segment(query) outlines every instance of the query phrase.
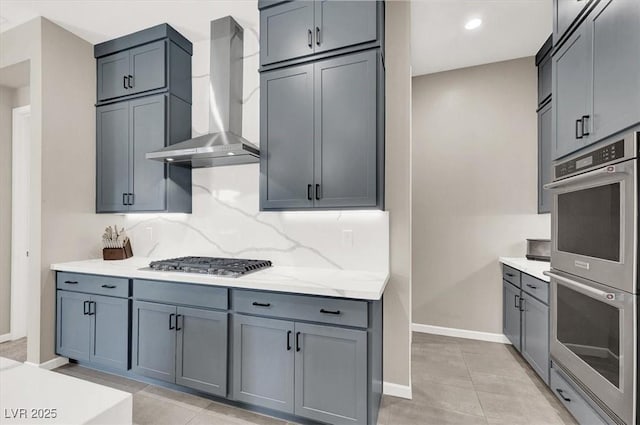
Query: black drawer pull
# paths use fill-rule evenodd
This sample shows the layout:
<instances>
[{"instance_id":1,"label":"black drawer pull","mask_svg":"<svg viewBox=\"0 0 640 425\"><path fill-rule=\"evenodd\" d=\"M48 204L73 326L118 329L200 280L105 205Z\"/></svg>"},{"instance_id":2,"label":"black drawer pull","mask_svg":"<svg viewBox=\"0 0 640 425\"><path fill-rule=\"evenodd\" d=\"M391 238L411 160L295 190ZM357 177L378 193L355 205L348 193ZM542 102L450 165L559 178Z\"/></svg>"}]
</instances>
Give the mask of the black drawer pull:
<instances>
[{"instance_id":1,"label":"black drawer pull","mask_svg":"<svg viewBox=\"0 0 640 425\"><path fill-rule=\"evenodd\" d=\"M270 307L271 304L269 303L263 303L257 302L253 302L252 304L253 306L266 307Z\"/></svg>"},{"instance_id":2,"label":"black drawer pull","mask_svg":"<svg viewBox=\"0 0 640 425\"><path fill-rule=\"evenodd\" d=\"M91 301L84 301L83 304L83 313L84 315L88 315L89 313L88 303Z\"/></svg>"},{"instance_id":3,"label":"black drawer pull","mask_svg":"<svg viewBox=\"0 0 640 425\"><path fill-rule=\"evenodd\" d=\"M321 44L321 38L320 40L321 31L319 27L316 27L316 43L319 47Z\"/></svg>"},{"instance_id":4,"label":"black drawer pull","mask_svg":"<svg viewBox=\"0 0 640 425\"><path fill-rule=\"evenodd\" d=\"M169 317L169 330L171 330L175 329L175 327L173 323L173 319L175 315L174 313L171 313Z\"/></svg>"},{"instance_id":5,"label":"black drawer pull","mask_svg":"<svg viewBox=\"0 0 640 425\"><path fill-rule=\"evenodd\" d=\"M526 286L532 289L536 289L539 287L530 284L526 284Z\"/></svg>"},{"instance_id":6,"label":"black drawer pull","mask_svg":"<svg viewBox=\"0 0 640 425\"><path fill-rule=\"evenodd\" d=\"M88 304L89 308L88 309L88 315L95 315L96 313L96 303L93 301L89 301ZM93 305L93 309L92 311L92 307Z\"/></svg>"},{"instance_id":7,"label":"black drawer pull","mask_svg":"<svg viewBox=\"0 0 640 425\"><path fill-rule=\"evenodd\" d=\"M298 352L300 351L300 347L299 342L300 332L297 332L296 335L296 351Z\"/></svg>"},{"instance_id":8,"label":"black drawer pull","mask_svg":"<svg viewBox=\"0 0 640 425\"><path fill-rule=\"evenodd\" d=\"M63 282L66 284L78 284L78 281L72 281L68 280Z\"/></svg>"},{"instance_id":9,"label":"black drawer pull","mask_svg":"<svg viewBox=\"0 0 640 425\"><path fill-rule=\"evenodd\" d=\"M556 388L556 391L564 401L569 402L571 402L571 399L565 396L562 389Z\"/></svg>"},{"instance_id":10,"label":"black drawer pull","mask_svg":"<svg viewBox=\"0 0 640 425\"><path fill-rule=\"evenodd\" d=\"M129 88L127 86L127 77L126 74L123 78L123 88L125 89Z\"/></svg>"},{"instance_id":11,"label":"black drawer pull","mask_svg":"<svg viewBox=\"0 0 640 425\"><path fill-rule=\"evenodd\" d=\"M133 77L132 75L128 75L127 82L128 80L128 88L133 88L134 86L133 87L132 82Z\"/></svg>"},{"instance_id":12,"label":"black drawer pull","mask_svg":"<svg viewBox=\"0 0 640 425\"><path fill-rule=\"evenodd\" d=\"M331 310L320 309L320 312L326 314L340 315L341 314L340 310L331 311Z\"/></svg>"},{"instance_id":13,"label":"black drawer pull","mask_svg":"<svg viewBox=\"0 0 640 425\"><path fill-rule=\"evenodd\" d=\"M577 119L575 125L575 138L578 139L582 139L584 135L584 128L583 124L582 119Z\"/></svg>"},{"instance_id":14,"label":"black drawer pull","mask_svg":"<svg viewBox=\"0 0 640 425\"><path fill-rule=\"evenodd\" d=\"M179 321L181 317L184 317L180 314L177 314L176 317L175 326L176 324L176 331L179 331L183 329L180 327L179 326Z\"/></svg>"},{"instance_id":15,"label":"black drawer pull","mask_svg":"<svg viewBox=\"0 0 640 425\"><path fill-rule=\"evenodd\" d=\"M116 285L112 285L104 284L100 287L108 289L113 289L117 287Z\"/></svg>"},{"instance_id":16,"label":"black drawer pull","mask_svg":"<svg viewBox=\"0 0 640 425\"><path fill-rule=\"evenodd\" d=\"M313 46L312 39L313 35L312 34L312 30L310 29L308 29L308 42L307 44L309 48L312 48Z\"/></svg>"},{"instance_id":17,"label":"black drawer pull","mask_svg":"<svg viewBox=\"0 0 640 425\"><path fill-rule=\"evenodd\" d=\"M287 330L287 351L290 351L292 347L291 346L290 338L292 333L293 332L289 330L288 332Z\"/></svg>"},{"instance_id":18,"label":"black drawer pull","mask_svg":"<svg viewBox=\"0 0 640 425\"><path fill-rule=\"evenodd\" d=\"M583 116L582 117L582 133L585 137L586 136L590 135L589 126L590 115L585 115Z\"/></svg>"},{"instance_id":19,"label":"black drawer pull","mask_svg":"<svg viewBox=\"0 0 640 425\"><path fill-rule=\"evenodd\" d=\"M316 184L315 187L315 198L316 200L320 200L321 199L320 184Z\"/></svg>"},{"instance_id":20,"label":"black drawer pull","mask_svg":"<svg viewBox=\"0 0 640 425\"><path fill-rule=\"evenodd\" d=\"M515 277L515 275L511 273L506 273L506 276L511 277Z\"/></svg>"},{"instance_id":21,"label":"black drawer pull","mask_svg":"<svg viewBox=\"0 0 640 425\"><path fill-rule=\"evenodd\" d=\"M310 202L313 199L312 194L312 186L313 185L309 184L307 186L307 198Z\"/></svg>"}]
</instances>

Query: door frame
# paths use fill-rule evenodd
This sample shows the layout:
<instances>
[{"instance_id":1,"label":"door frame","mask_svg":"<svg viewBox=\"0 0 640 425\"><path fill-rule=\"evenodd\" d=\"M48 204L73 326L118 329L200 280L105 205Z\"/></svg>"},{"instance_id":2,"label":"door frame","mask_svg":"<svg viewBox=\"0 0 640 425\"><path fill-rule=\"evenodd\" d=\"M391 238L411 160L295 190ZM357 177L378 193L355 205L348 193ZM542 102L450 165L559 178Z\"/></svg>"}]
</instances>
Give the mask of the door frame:
<instances>
[{"instance_id":1,"label":"door frame","mask_svg":"<svg viewBox=\"0 0 640 425\"><path fill-rule=\"evenodd\" d=\"M31 183L31 161L32 143L30 122L31 116L31 105L13 108L12 115L12 213L11 220L12 224L11 243L11 281L10 333L12 341L27 336L28 306L28 288L30 263L29 254L29 247L31 234L30 205Z\"/></svg>"}]
</instances>

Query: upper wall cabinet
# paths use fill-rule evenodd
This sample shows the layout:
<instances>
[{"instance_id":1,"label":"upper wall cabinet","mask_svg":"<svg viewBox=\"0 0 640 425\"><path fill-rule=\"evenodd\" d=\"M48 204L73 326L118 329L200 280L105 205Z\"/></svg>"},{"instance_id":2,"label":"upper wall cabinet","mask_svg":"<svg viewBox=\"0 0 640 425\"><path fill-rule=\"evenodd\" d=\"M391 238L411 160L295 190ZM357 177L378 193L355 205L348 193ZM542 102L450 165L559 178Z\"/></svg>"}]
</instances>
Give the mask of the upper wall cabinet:
<instances>
[{"instance_id":1,"label":"upper wall cabinet","mask_svg":"<svg viewBox=\"0 0 640 425\"><path fill-rule=\"evenodd\" d=\"M297 1L280 3L263 1L259 2L260 14L260 37L261 41L260 62L262 66L300 58L311 55L355 46L364 47L375 47L382 37L383 27L381 23L383 2L367 1L351 1L317 0L315 1Z\"/></svg>"},{"instance_id":2,"label":"upper wall cabinet","mask_svg":"<svg viewBox=\"0 0 640 425\"><path fill-rule=\"evenodd\" d=\"M598 0L553 0L554 15L553 28L553 39L554 45L558 44L563 36L572 25L587 12L589 6L595 3Z\"/></svg>"},{"instance_id":3,"label":"upper wall cabinet","mask_svg":"<svg viewBox=\"0 0 640 425\"><path fill-rule=\"evenodd\" d=\"M640 62L637 57L640 40L640 3L636 0L601 0L574 31L568 34L563 42L553 54L553 159L560 158L626 129L640 122Z\"/></svg>"},{"instance_id":4,"label":"upper wall cabinet","mask_svg":"<svg viewBox=\"0 0 640 425\"><path fill-rule=\"evenodd\" d=\"M135 212L191 212L191 169L160 163L145 159L145 153L191 138L191 43L168 25L164 24L94 46L97 60L96 156L96 213Z\"/></svg>"},{"instance_id":5,"label":"upper wall cabinet","mask_svg":"<svg viewBox=\"0 0 640 425\"><path fill-rule=\"evenodd\" d=\"M192 46L188 41L166 23L158 26L123 37L96 45L94 52L97 59L97 104L117 101L130 97L157 93L163 91L169 91L191 104L191 64Z\"/></svg>"},{"instance_id":6,"label":"upper wall cabinet","mask_svg":"<svg viewBox=\"0 0 640 425\"><path fill-rule=\"evenodd\" d=\"M538 106L537 110L538 116L538 213L549 213L551 206L551 193L542 187L552 181L552 157L551 153L552 139L552 130L551 126L552 120L551 106L552 88L552 61L551 57L552 47L552 35L547 40L536 55L536 62L538 73Z\"/></svg>"}]
</instances>

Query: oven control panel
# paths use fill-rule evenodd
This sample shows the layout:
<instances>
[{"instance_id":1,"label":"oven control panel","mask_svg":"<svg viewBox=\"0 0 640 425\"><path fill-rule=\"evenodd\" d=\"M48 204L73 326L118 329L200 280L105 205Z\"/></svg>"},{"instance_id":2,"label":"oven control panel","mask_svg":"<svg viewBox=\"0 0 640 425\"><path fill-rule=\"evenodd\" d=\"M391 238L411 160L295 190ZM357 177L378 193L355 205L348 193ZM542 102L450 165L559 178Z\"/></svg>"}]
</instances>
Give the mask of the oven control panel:
<instances>
[{"instance_id":1,"label":"oven control panel","mask_svg":"<svg viewBox=\"0 0 640 425\"><path fill-rule=\"evenodd\" d=\"M614 161L624 157L625 140L619 140L619 141L609 144L589 153L565 162L559 164L555 166L555 175L556 179L573 174L577 172Z\"/></svg>"}]
</instances>

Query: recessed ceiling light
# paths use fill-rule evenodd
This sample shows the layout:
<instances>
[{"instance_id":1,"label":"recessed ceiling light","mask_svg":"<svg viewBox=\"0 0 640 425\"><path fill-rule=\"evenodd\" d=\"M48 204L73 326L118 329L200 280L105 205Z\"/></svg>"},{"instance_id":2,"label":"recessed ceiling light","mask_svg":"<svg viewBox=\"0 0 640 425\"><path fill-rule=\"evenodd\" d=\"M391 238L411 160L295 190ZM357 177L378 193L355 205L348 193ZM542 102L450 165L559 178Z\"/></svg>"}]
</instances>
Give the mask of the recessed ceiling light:
<instances>
[{"instance_id":1,"label":"recessed ceiling light","mask_svg":"<svg viewBox=\"0 0 640 425\"><path fill-rule=\"evenodd\" d=\"M476 29L477 28L482 24L482 20L479 18L473 18L466 22L465 27L465 29L470 30Z\"/></svg>"},{"instance_id":2,"label":"recessed ceiling light","mask_svg":"<svg viewBox=\"0 0 640 425\"><path fill-rule=\"evenodd\" d=\"M232 156L236 154L233 152L228 152L227 155L230 156Z\"/></svg>"},{"instance_id":3,"label":"recessed ceiling light","mask_svg":"<svg viewBox=\"0 0 640 425\"><path fill-rule=\"evenodd\" d=\"M168 162L172 162L175 160L172 158L167 158L166 161Z\"/></svg>"}]
</instances>

